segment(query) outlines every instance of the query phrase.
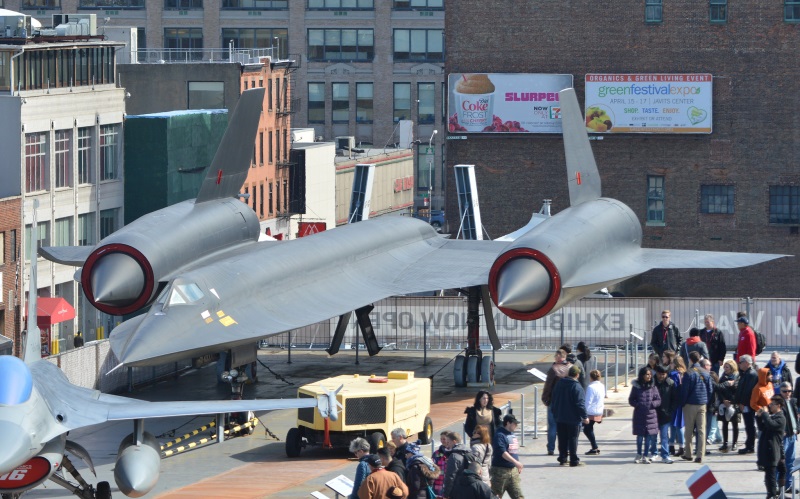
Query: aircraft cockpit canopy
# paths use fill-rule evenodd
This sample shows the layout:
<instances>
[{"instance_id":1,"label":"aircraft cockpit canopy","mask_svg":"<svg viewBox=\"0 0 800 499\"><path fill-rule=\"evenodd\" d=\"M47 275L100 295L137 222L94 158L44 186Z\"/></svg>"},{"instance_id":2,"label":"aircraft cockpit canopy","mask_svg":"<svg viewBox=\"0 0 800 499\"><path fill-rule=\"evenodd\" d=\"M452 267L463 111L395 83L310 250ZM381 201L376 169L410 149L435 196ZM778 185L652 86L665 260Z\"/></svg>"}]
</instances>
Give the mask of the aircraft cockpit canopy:
<instances>
[{"instance_id":1,"label":"aircraft cockpit canopy","mask_svg":"<svg viewBox=\"0 0 800 499\"><path fill-rule=\"evenodd\" d=\"M32 375L29 368L21 359L8 355L4 355L0 357L0 380L2 380L2 384L0 384L0 406L10 406L22 404L28 401L31 395L33 386Z\"/></svg>"},{"instance_id":2,"label":"aircraft cockpit canopy","mask_svg":"<svg viewBox=\"0 0 800 499\"><path fill-rule=\"evenodd\" d=\"M176 305L182 305L194 303L204 298L204 294L200 287L195 282L181 282L176 280L167 288L162 293L156 302L162 305L162 309Z\"/></svg>"}]
</instances>

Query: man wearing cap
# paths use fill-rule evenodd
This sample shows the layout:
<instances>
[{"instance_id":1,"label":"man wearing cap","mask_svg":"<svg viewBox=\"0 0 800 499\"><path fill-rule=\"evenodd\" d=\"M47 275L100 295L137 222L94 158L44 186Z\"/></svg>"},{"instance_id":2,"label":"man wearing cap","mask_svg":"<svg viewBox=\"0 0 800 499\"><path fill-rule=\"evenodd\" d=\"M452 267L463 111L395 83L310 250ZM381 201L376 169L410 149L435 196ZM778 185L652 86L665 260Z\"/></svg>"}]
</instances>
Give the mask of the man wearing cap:
<instances>
[{"instance_id":1,"label":"man wearing cap","mask_svg":"<svg viewBox=\"0 0 800 499\"><path fill-rule=\"evenodd\" d=\"M513 414L506 414L503 419L503 426L497 429L493 438L493 450L492 465L490 469L491 489L496 496L502 497L506 490L512 499L520 499L524 497L522 490L520 476L523 466L518 457L519 443L514 433L519 422Z\"/></svg>"},{"instance_id":2,"label":"man wearing cap","mask_svg":"<svg viewBox=\"0 0 800 499\"><path fill-rule=\"evenodd\" d=\"M589 419L585 407L585 393L578 380L580 373L580 368L574 365L569 368L568 376L559 380L553 392L551 407L557 422L557 432L559 456L557 460L562 465L566 465L569 458L569 465L574 467L583 465L577 455L577 444L580 431L580 423L589 424Z\"/></svg>"},{"instance_id":3,"label":"man wearing cap","mask_svg":"<svg viewBox=\"0 0 800 499\"><path fill-rule=\"evenodd\" d=\"M371 471L359 488L358 493L359 499L382 499L386 498L392 488L397 487L401 489L403 498L408 497L408 488L399 477L397 474L385 470L379 456L371 453L365 460L370 467Z\"/></svg>"},{"instance_id":4,"label":"man wearing cap","mask_svg":"<svg viewBox=\"0 0 800 499\"><path fill-rule=\"evenodd\" d=\"M754 331L749 326L749 319L743 315L737 318L736 323L739 330L739 335L737 348L733 358L737 359L744 355L750 355L752 359L755 359L757 355L756 350L757 344Z\"/></svg>"},{"instance_id":5,"label":"man wearing cap","mask_svg":"<svg viewBox=\"0 0 800 499\"><path fill-rule=\"evenodd\" d=\"M782 411L786 420L783 446L786 465L790 471L793 466L795 458L795 452L796 436L800 431L800 426L798 423L798 407L796 404L796 399L792 398L792 384L788 381L784 381L779 385L780 395L785 401ZM790 473L786 473L785 487L787 496L791 494L793 483L793 475ZM780 477L776 476L776 480Z\"/></svg>"}]
</instances>

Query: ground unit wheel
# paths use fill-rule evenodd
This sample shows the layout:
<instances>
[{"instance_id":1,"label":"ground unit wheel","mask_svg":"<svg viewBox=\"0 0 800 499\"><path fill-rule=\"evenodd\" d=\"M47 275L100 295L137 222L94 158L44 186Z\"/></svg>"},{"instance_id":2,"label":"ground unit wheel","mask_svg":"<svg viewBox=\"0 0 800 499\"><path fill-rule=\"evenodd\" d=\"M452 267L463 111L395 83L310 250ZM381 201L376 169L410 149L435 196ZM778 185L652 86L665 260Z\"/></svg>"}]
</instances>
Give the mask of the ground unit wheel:
<instances>
[{"instance_id":1,"label":"ground unit wheel","mask_svg":"<svg viewBox=\"0 0 800 499\"><path fill-rule=\"evenodd\" d=\"M454 383L456 387L465 387L467 378L467 363L465 355L459 355L455 357L454 366Z\"/></svg>"},{"instance_id":2,"label":"ground unit wheel","mask_svg":"<svg viewBox=\"0 0 800 499\"><path fill-rule=\"evenodd\" d=\"M373 432L369 437L370 447L370 451L373 455L381 448L385 447L386 441L384 434L381 432Z\"/></svg>"},{"instance_id":3,"label":"ground unit wheel","mask_svg":"<svg viewBox=\"0 0 800 499\"><path fill-rule=\"evenodd\" d=\"M484 355L480 367L480 379L482 383L487 383L491 386L494 386L495 382L494 377L495 370L495 366L491 355Z\"/></svg>"},{"instance_id":4,"label":"ground unit wheel","mask_svg":"<svg viewBox=\"0 0 800 499\"><path fill-rule=\"evenodd\" d=\"M245 414L245 420L241 424L248 423L246 422L251 422L255 419L255 415L253 411L249 411L241 414ZM253 424L247 428L242 431L242 434L251 435L255 432L255 424Z\"/></svg>"},{"instance_id":5,"label":"ground unit wheel","mask_svg":"<svg viewBox=\"0 0 800 499\"><path fill-rule=\"evenodd\" d=\"M419 434L420 443L425 445L429 444L432 440L433 436L433 426L431 418L427 415L424 420L423 429Z\"/></svg>"},{"instance_id":6,"label":"ground unit wheel","mask_svg":"<svg viewBox=\"0 0 800 499\"><path fill-rule=\"evenodd\" d=\"M111 490L109 482L105 481L102 481L97 483L95 494L95 499L111 499Z\"/></svg>"},{"instance_id":7,"label":"ground unit wheel","mask_svg":"<svg viewBox=\"0 0 800 499\"><path fill-rule=\"evenodd\" d=\"M480 369L480 365L481 361L480 357L474 355L470 355L467 359L467 383L476 383L479 381Z\"/></svg>"},{"instance_id":8,"label":"ground unit wheel","mask_svg":"<svg viewBox=\"0 0 800 499\"><path fill-rule=\"evenodd\" d=\"M287 434L285 445L287 457L294 458L299 456L303 445L301 431L297 428L291 428Z\"/></svg>"}]
</instances>

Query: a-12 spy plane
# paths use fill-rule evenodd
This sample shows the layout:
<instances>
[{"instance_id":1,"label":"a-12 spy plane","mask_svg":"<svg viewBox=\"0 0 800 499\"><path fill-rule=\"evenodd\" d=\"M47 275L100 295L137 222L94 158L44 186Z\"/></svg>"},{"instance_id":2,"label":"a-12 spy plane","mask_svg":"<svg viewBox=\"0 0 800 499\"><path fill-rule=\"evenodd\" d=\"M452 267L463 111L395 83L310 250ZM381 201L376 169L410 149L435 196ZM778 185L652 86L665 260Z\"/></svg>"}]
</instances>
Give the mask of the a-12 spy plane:
<instances>
[{"instance_id":1,"label":"a-12 spy plane","mask_svg":"<svg viewBox=\"0 0 800 499\"><path fill-rule=\"evenodd\" d=\"M119 316L153 304L148 312L116 326L110 337L112 349L123 365L150 365L224 350L320 321L369 309L371 303L389 296L442 289L484 286L501 312L520 320L536 320L583 296L652 269L705 268L734 268L762 263L783 255L716 252L641 248L642 228L636 215L625 203L601 196L601 182L574 89L561 91L562 123L571 206L550 218L534 216L528 225L500 241L472 241L444 239L424 221L403 217L380 217L290 241L258 243L259 225L254 211L236 199L250 163L263 89L244 91L197 198L148 214L104 239L94 248L45 248L42 254L57 262L82 266L81 283L88 300L102 311ZM377 342L366 338L370 354L378 353ZM342 320L333 341L341 341Z\"/></svg>"},{"instance_id":2,"label":"a-12 spy plane","mask_svg":"<svg viewBox=\"0 0 800 499\"><path fill-rule=\"evenodd\" d=\"M93 463L87 451L77 443L66 439L69 431L109 421L133 420L133 432L121 442L114 469L114 476L118 489L129 497L142 497L156 485L159 475L161 454L159 444L152 435L144 430L144 419L191 415L317 407L323 416L335 420L338 416L335 391L317 399L200 401L188 402L151 402L106 394L71 384L65 375L55 364L41 358L40 331L36 323L37 300L36 289L36 241L32 242L31 254L31 282L28 304L28 331L22 359L8 355L0 356L0 494L4 498L15 498L49 479L84 499L107 499L111 497L109 482L99 482L96 488L84 481L65 453L82 459L94 473ZM64 470L69 471L78 484L66 479Z\"/></svg>"}]
</instances>

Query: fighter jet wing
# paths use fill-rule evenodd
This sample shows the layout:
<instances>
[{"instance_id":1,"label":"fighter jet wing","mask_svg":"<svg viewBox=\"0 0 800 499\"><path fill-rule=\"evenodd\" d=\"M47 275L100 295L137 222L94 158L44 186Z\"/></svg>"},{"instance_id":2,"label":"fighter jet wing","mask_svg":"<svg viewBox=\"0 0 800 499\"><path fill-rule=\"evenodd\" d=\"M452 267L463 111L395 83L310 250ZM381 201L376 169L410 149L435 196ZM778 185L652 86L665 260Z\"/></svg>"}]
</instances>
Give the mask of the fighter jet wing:
<instances>
[{"instance_id":1,"label":"fighter jet wing","mask_svg":"<svg viewBox=\"0 0 800 499\"><path fill-rule=\"evenodd\" d=\"M304 399L226 400L179 402L151 402L106 394L71 384L57 366L47 361L38 361L30 366L34 385L41 396L46 399L60 425L52 428L53 434L42 438L48 440L64 432L108 421L208 414L249 411L259 411L318 407L317 399Z\"/></svg>"},{"instance_id":2,"label":"fighter jet wing","mask_svg":"<svg viewBox=\"0 0 800 499\"><path fill-rule=\"evenodd\" d=\"M60 264L75 266L82 266L95 247L91 246L63 246L61 247L40 247L38 253L45 258Z\"/></svg>"},{"instance_id":3,"label":"fighter jet wing","mask_svg":"<svg viewBox=\"0 0 800 499\"><path fill-rule=\"evenodd\" d=\"M588 272L580 272L564 283L564 288L578 287L615 280L619 281L654 269L731 268L745 267L792 255L722 252L689 250L667 249L640 248L625 255L615 255L602 265L597 266Z\"/></svg>"}]
</instances>

